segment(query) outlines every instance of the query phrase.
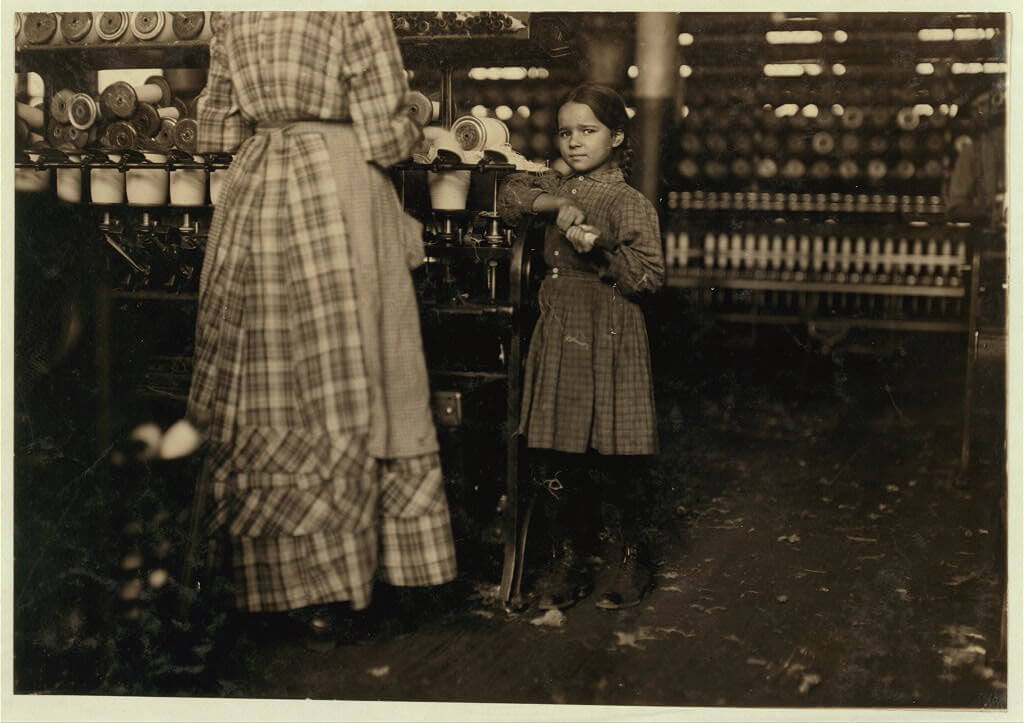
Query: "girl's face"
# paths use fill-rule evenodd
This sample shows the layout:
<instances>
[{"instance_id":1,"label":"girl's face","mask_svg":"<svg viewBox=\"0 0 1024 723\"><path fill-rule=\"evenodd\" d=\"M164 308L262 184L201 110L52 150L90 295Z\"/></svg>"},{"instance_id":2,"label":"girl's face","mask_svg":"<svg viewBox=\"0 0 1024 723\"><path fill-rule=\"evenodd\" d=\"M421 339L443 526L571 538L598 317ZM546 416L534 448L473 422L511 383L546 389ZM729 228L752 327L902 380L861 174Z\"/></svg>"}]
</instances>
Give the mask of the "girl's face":
<instances>
[{"instance_id":1,"label":"girl's face","mask_svg":"<svg viewBox=\"0 0 1024 723\"><path fill-rule=\"evenodd\" d=\"M613 131L598 120L588 105L569 101L558 110L557 144L562 157L574 172L581 173L605 169L611 166L613 149L617 147L623 142L624 136L621 130Z\"/></svg>"}]
</instances>

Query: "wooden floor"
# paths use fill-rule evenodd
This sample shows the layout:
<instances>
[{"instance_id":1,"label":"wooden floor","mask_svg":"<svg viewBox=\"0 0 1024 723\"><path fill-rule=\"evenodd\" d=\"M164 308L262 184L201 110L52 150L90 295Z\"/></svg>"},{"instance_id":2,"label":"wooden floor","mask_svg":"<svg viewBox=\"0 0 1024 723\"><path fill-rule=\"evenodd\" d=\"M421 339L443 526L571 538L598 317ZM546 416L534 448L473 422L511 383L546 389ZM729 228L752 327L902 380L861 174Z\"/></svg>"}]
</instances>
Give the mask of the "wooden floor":
<instances>
[{"instance_id":1,"label":"wooden floor","mask_svg":"<svg viewBox=\"0 0 1024 723\"><path fill-rule=\"evenodd\" d=\"M546 618L532 606L513 612L494 602L498 572L469 563L480 543L461 541L462 577L444 593L399 598L382 589L363 628L370 637L326 651L311 652L293 631L247 618L224 628L202 667L184 672L178 694L216 700L192 702L191 715L203 715L229 700L485 703L470 720L545 718L561 710L565 719L606 718L592 709L550 708L554 705L713 707L790 707L812 711L835 707L998 709L1007 704L1006 669L999 656L1005 540L997 501L1005 483L1002 358L981 359L972 467L959 474L959 345L911 350L902 361L837 353L827 358L769 353L761 348L676 343L654 348L662 452L653 471L659 488L650 519L662 538L657 586L639 607L611 614L593 607L614 557L607 555L594 595L566 612L564 620ZM88 609L59 583L73 556L100 539L89 515L101 513L88 469L59 446L45 450L51 463L32 469L22 457L18 549L30 549L18 567L20 657L15 668L20 692L124 694L108 681L131 677L132 659L100 655L111 619L125 604L101 585ZM136 677L135 695L167 695L169 688L149 687L147 672ZM496 706L507 702L545 705L528 715ZM420 717L454 721L457 709L429 710ZM45 482L56 463L75 475ZM141 660L152 667L160 650L140 650ZM105 563L119 575L121 553L116 551ZM94 660L118 666L98 677ZM135 627L116 628L120 646ZM326 708L331 720L350 708ZM75 517L87 500L94 512ZM311 719L300 706L291 717ZM386 708L375 719L394 720Z\"/></svg>"},{"instance_id":2,"label":"wooden floor","mask_svg":"<svg viewBox=\"0 0 1024 723\"><path fill-rule=\"evenodd\" d=\"M997 491L1005 481L998 452L981 441L976 464L967 478L958 473L957 425L934 421L955 399L898 397L874 408L837 402L782 403L747 385L733 397L706 398L694 406L662 393L667 442L659 467L664 494L680 502L668 526L656 588L639 608L611 613L593 607L598 593L567 611L564 620L545 620L534 607L511 613L485 599L497 580L465 579L478 595L446 611L426 614L410 630L312 655L294 637L253 634L241 641L222 680L222 695L244 697L649 706L863 706L1000 708L1006 702L1005 669L998 664L1001 593Z\"/></svg>"}]
</instances>

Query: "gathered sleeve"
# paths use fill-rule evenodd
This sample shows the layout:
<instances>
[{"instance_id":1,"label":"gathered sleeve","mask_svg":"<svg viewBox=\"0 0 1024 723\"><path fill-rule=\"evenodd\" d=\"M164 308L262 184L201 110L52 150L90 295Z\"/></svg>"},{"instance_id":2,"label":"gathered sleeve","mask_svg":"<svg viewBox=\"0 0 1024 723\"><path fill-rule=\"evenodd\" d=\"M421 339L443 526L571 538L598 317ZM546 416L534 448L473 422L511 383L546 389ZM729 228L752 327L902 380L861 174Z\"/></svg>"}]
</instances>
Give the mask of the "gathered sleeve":
<instances>
[{"instance_id":1,"label":"gathered sleeve","mask_svg":"<svg viewBox=\"0 0 1024 723\"><path fill-rule=\"evenodd\" d=\"M242 115L232 83L228 54L221 24L218 24L211 39L209 48L210 60L206 85L197 100L197 151L202 152L234 152L253 132L253 126Z\"/></svg>"},{"instance_id":2,"label":"gathered sleeve","mask_svg":"<svg viewBox=\"0 0 1024 723\"><path fill-rule=\"evenodd\" d=\"M349 85L349 109L358 140L367 159L386 167L407 158L421 137L421 131L404 110L404 101L409 89L403 62L389 12L345 12L337 14L345 24L343 72Z\"/></svg>"},{"instance_id":3,"label":"gathered sleeve","mask_svg":"<svg viewBox=\"0 0 1024 723\"><path fill-rule=\"evenodd\" d=\"M624 295L633 296L655 291L663 285L665 277L665 266L659 224L656 211L647 199L637 192L622 196L611 219L611 227L606 234L602 232L596 244L596 252L603 255L607 263L601 275L616 283Z\"/></svg>"},{"instance_id":4,"label":"gathered sleeve","mask_svg":"<svg viewBox=\"0 0 1024 723\"><path fill-rule=\"evenodd\" d=\"M524 172L511 174L505 178L499 193L497 210L501 218L507 225L517 226L525 216L533 212L533 204L537 197L543 193L558 195L561 183L561 176L555 171L547 171L539 174Z\"/></svg>"}]
</instances>

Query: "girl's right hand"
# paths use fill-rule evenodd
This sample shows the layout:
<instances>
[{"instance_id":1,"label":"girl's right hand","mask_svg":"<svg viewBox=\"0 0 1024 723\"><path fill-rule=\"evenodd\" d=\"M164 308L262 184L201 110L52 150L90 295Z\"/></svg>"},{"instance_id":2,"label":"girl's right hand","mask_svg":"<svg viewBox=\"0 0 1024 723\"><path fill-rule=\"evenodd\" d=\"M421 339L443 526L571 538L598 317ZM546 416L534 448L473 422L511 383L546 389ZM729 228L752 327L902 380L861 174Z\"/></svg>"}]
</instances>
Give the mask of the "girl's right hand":
<instances>
[{"instance_id":1,"label":"girl's right hand","mask_svg":"<svg viewBox=\"0 0 1024 723\"><path fill-rule=\"evenodd\" d=\"M566 237L571 243L576 251L581 254L589 253L594 247L596 241L599 237L599 233L595 227L585 224L581 224L572 227L565 232Z\"/></svg>"},{"instance_id":2,"label":"girl's right hand","mask_svg":"<svg viewBox=\"0 0 1024 723\"><path fill-rule=\"evenodd\" d=\"M556 224L563 233L573 226L585 222L585 214L582 209L570 202L566 202L559 208L556 219Z\"/></svg>"}]
</instances>

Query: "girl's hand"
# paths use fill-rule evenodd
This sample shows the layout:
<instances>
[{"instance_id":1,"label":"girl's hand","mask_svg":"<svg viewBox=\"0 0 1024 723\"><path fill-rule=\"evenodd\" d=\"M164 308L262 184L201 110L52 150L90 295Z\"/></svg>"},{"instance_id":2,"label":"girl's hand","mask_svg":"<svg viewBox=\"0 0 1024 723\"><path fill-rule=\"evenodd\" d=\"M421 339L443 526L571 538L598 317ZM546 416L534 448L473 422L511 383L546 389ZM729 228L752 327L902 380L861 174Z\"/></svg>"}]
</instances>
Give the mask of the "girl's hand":
<instances>
[{"instance_id":1,"label":"girl's hand","mask_svg":"<svg viewBox=\"0 0 1024 723\"><path fill-rule=\"evenodd\" d=\"M582 209L570 202L566 202L559 207L556 219L556 223L560 230L564 232L568 231L572 226L580 224L585 220L585 214Z\"/></svg>"},{"instance_id":2,"label":"girl's hand","mask_svg":"<svg viewBox=\"0 0 1024 723\"><path fill-rule=\"evenodd\" d=\"M593 226L586 224L579 224L571 227L565 232L566 238L570 241L577 252L582 254L590 252L594 247L596 241L599 237L598 230Z\"/></svg>"}]
</instances>

